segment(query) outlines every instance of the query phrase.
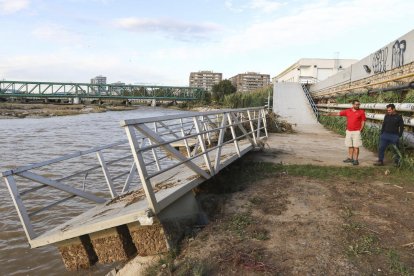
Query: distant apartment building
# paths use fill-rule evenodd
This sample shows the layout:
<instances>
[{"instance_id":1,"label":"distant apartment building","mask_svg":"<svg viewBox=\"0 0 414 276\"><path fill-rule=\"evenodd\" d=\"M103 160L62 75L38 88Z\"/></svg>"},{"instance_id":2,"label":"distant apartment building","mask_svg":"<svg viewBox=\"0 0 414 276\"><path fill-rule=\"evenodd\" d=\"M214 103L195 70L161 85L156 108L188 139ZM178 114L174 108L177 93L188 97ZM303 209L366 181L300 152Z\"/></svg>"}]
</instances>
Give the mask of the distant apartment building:
<instances>
[{"instance_id":1,"label":"distant apartment building","mask_svg":"<svg viewBox=\"0 0 414 276\"><path fill-rule=\"evenodd\" d=\"M195 87L202 88L208 91L211 91L214 84L218 84L222 79L222 73L216 73L212 71L201 71L197 72L192 72L190 73L189 82L189 86L191 87Z\"/></svg>"},{"instance_id":2,"label":"distant apartment building","mask_svg":"<svg viewBox=\"0 0 414 276\"><path fill-rule=\"evenodd\" d=\"M245 93L250 92L256 90L256 89L268 86L270 83L270 75L266 74L262 74L254 72L246 72L232 77L229 79L236 88L238 93L239 92Z\"/></svg>"},{"instance_id":3,"label":"distant apartment building","mask_svg":"<svg viewBox=\"0 0 414 276\"><path fill-rule=\"evenodd\" d=\"M302 58L295 63L290 66L279 74L273 78L273 83L282 82L290 82L307 83L312 84L324 80L333 75L341 71L355 63L358 60L350 59L328 59L306 58Z\"/></svg>"},{"instance_id":4,"label":"distant apartment building","mask_svg":"<svg viewBox=\"0 0 414 276\"><path fill-rule=\"evenodd\" d=\"M101 75L97 76L96 77L91 79L91 84L106 84L107 80L107 78Z\"/></svg>"},{"instance_id":5,"label":"distant apartment building","mask_svg":"<svg viewBox=\"0 0 414 276\"><path fill-rule=\"evenodd\" d=\"M106 85L107 78L101 75L100 75L91 79L91 84L102 85ZM103 93L107 92L106 91L104 87L92 87L92 90L96 92Z\"/></svg>"}]
</instances>

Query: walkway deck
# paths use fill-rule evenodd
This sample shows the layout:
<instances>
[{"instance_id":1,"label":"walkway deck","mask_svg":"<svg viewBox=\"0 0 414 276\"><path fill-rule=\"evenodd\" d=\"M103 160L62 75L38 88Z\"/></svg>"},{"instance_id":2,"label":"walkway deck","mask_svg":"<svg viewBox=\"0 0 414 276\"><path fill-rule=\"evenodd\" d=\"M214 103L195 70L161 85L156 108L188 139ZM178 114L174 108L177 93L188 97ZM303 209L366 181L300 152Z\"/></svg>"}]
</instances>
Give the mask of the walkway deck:
<instances>
[{"instance_id":1,"label":"walkway deck","mask_svg":"<svg viewBox=\"0 0 414 276\"><path fill-rule=\"evenodd\" d=\"M142 225L153 225L153 218L147 216L146 212L149 207L148 203L145 199L143 190L140 189L133 192L97 206L77 217L53 229L30 241L31 247L33 248L66 240L83 235L89 234L122 225L134 222L138 222ZM180 165L164 174L153 179L152 184L154 189L160 189L155 195L158 204L162 207L167 206L206 180L184 166ZM221 161L223 168L238 159L239 157L234 149L234 145L223 145ZM242 156L253 148L249 142L244 141L239 144L240 148L240 152ZM201 156L193 160L195 164L203 168L204 161ZM215 162L214 158L211 162Z\"/></svg>"}]
</instances>

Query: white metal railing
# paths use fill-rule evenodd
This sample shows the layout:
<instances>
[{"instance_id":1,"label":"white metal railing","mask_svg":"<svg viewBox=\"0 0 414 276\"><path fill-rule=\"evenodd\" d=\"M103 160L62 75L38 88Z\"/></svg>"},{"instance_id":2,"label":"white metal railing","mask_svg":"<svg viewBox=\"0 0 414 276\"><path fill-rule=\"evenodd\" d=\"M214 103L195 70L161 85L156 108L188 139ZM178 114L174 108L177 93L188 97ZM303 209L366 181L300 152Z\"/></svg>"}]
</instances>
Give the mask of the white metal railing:
<instances>
[{"instance_id":1,"label":"white metal railing","mask_svg":"<svg viewBox=\"0 0 414 276\"><path fill-rule=\"evenodd\" d=\"M319 112L325 113L332 112L336 112L342 109L350 108L353 106L350 104L319 104L315 105L319 108ZM360 105L360 108L366 110L381 110L385 111L387 103L365 103ZM395 103L396 110L403 112L414 112L414 103ZM367 119L379 121L383 121L384 119L385 113L382 114L366 112ZM414 118L406 116L402 116L404 123L404 125L414 127Z\"/></svg>"},{"instance_id":2,"label":"white metal railing","mask_svg":"<svg viewBox=\"0 0 414 276\"><path fill-rule=\"evenodd\" d=\"M361 109L376 110L386 110L386 105L388 105L388 103L361 103L360 107ZM414 103L394 103L395 107L397 111L410 112L414 112ZM326 108L337 108L341 109L350 108L352 107L352 104L344 104L331 103L327 104L317 104L317 107Z\"/></svg>"},{"instance_id":3,"label":"white metal railing","mask_svg":"<svg viewBox=\"0 0 414 276\"><path fill-rule=\"evenodd\" d=\"M80 198L87 201L88 203L97 204L106 202L109 197L114 198L124 190L116 186L114 182L122 178L126 179L122 187L129 186L133 175L130 170L114 175L110 171L110 166L118 166L133 163L132 154L130 153L127 140L124 140L110 144L72 153L53 159L16 168L2 173L4 179L8 188L27 237L29 241L39 236L34 229L35 223L41 224L42 220L39 221L34 218L51 208L65 203L65 202L75 198ZM37 192L42 192L42 197L46 197L47 201L52 202L45 206L40 206L39 202L30 196ZM77 164L84 162L83 167ZM104 151L106 157L110 157L110 159L104 158ZM57 191L65 192L59 194Z\"/></svg>"},{"instance_id":4,"label":"white metal railing","mask_svg":"<svg viewBox=\"0 0 414 276\"><path fill-rule=\"evenodd\" d=\"M150 180L183 164L201 177L207 179L219 172L223 165L221 156L223 148L231 146L238 158L245 153L241 148L246 142L250 149L259 145L261 139L267 136L265 109L261 108L244 108L246 109L224 110L200 113L187 113L180 115L147 118L122 121L121 125L125 128L128 139L110 144L72 153L46 161L16 168L2 173L29 242L39 236L39 228L43 231L53 228L49 216L42 216L43 212L53 208L63 207L57 215L61 218L66 208L73 209L73 205L65 205L67 201L79 198L94 205L103 203L129 191L132 184L141 185L145 193L148 205L155 214L167 206L158 203ZM87 204L75 205L81 213L92 206ZM42 201L33 197L35 192L42 192ZM177 150L177 144L185 150L184 154ZM48 205L44 206L45 201L51 201ZM198 162L202 158L203 164Z\"/></svg>"},{"instance_id":5,"label":"white metal railing","mask_svg":"<svg viewBox=\"0 0 414 276\"><path fill-rule=\"evenodd\" d=\"M267 136L266 119L265 109L260 107L229 110L225 110L169 116L122 121L121 125L125 128L144 191L150 208L156 214L166 207L157 202L151 181L153 178L177 167L183 165L203 179L207 179L218 173L222 166L222 148L227 145L233 145L235 154L241 156L240 142L243 138L248 141L251 147L257 147L260 139ZM143 154L156 149L160 154L155 159L157 170L151 173L147 169L148 164L143 161ZM158 160L171 157L175 160L167 165L160 164ZM185 155L173 146L179 142L185 150ZM146 137L148 142L139 143L137 137ZM202 163L194 161L202 159ZM225 137L226 132L230 135Z\"/></svg>"}]
</instances>

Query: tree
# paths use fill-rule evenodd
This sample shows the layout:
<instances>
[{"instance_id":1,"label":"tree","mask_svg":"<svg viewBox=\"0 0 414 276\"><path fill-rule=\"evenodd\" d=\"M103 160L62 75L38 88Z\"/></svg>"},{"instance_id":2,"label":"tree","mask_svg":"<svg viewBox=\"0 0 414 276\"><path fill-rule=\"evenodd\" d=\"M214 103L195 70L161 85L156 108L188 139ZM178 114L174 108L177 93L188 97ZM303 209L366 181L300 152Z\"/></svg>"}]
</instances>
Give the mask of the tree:
<instances>
[{"instance_id":1,"label":"tree","mask_svg":"<svg viewBox=\"0 0 414 276\"><path fill-rule=\"evenodd\" d=\"M213 100L219 102L223 102L225 94L226 95L227 95L235 93L237 89L236 88L236 87L232 85L231 81L226 79L221 81L217 84L213 85L212 90L212 96Z\"/></svg>"}]
</instances>

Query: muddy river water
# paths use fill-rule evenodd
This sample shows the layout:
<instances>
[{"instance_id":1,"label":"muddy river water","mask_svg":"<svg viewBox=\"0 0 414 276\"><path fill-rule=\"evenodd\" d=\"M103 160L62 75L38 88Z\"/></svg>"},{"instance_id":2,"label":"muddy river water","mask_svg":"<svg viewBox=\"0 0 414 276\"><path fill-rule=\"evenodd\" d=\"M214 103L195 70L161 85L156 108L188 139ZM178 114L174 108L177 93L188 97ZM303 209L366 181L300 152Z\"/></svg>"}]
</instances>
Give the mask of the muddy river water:
<instances>
[{"instance_id":1,"label":"muddy river water","mask_svg":"<svg viewBox=\"0 0 414 276\"><path fill-rule=\"evenodd\" d=\"M120 126L119 122L124 119L128 119L180 113L182 111L169 110L158 108L143 107L136 110L130 111L110 112L61 117L44 118L0 119L0 172L16 167L46 160L79 150L112 143L126 138L125 132ZM0 187L0 212L1 216L0 225L0 275L69 275L64 266L57 248L52 245L34 249L30 249L16 211L4 181L1 178ZM112 268L107 266L98 266L86 274L103 274ZM52 214L60 216L59 220L64 220L66 216L71 216L70 210ZM36 200L40 201L44 200L41 192ZM72 203L75 210L77 202ZM82 164L78 163L79 168L82 169ZM48 225L43 225L44 230Z\"/></svg>"}]
</instances>

